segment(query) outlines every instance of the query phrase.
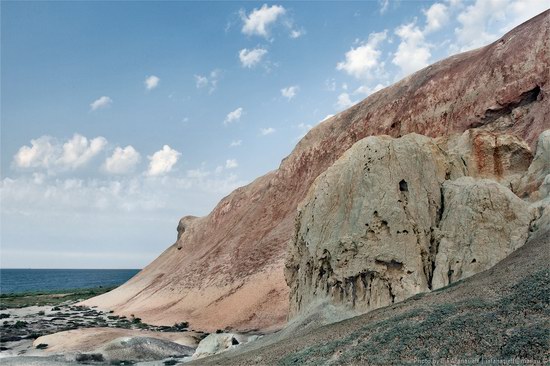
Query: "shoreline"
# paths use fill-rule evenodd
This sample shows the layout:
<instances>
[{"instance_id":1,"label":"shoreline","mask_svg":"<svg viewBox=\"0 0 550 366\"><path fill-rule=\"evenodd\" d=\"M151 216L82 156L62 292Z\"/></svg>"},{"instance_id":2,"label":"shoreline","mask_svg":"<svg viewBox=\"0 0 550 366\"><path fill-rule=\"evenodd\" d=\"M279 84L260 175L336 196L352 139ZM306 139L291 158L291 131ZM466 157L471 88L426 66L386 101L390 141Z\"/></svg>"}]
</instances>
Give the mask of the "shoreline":
<instances>
[{"instance_id":1,"label":"shoreline","mask_svg":"<svg viewBox=\"0 0 550 366\"><path fill-rule=\"evenodd\" d=\"M0 360L10 365L45 365L86 364L90 362L97 364L150 365L175 365L190 361L202 340L209 336L218 339L229 339L229 348L241 343L247 343L258 336L242 334L225 333L221 331L210 333L188 329L188 324L184 322L170 326L157 326L143 323L140 318L115 315L113 311L77 305L82 301L113 289L115 287L100 287L85 289L70 289L63 291L40 291L0 295ZM124 357L132 347L143 351L143 342L152 346L143 360ZM113 346L119 349L113 353Z\"/></svg>"}]
</instances>

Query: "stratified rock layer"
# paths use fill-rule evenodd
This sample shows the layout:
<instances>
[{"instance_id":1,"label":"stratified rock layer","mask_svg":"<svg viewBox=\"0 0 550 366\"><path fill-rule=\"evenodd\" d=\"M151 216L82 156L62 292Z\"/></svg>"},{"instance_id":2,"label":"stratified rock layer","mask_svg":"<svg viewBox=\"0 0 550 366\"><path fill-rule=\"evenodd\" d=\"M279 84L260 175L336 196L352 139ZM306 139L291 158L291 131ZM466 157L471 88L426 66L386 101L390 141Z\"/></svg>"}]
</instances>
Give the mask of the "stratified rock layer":
<instances>
[{"instance_id":1,"label":"stratified rock layer","mask_svg":"<svg viewBox=\"0 0 550 366\"><path fill-rule=\"evenodd\" d=\"M225 197L208 216L200 218L185 218L180 226L178 241L130 281L112 292L87 301L86 304L107 307L125 315L134 314L149 323L162 324L189 321L192 327L210 330L229 327L241 330L254 328L265 329L282 327L288 317L289 295L283 272L287 244L292 235L296 209L316 177L323 172L356 142L367 136L385 134L395 137L414 132L433 137L462 132L475 126L491 132L505 132L525 140L533 148L540 132L550 124L549 83L550 13L547 11L515 29L492 44L483 48L454 56L430 66L371 96L358 104L318 125L305 136L277 170L269 173ZM436 209L431 202L427 207Z\"/></svg>"}]
</instances>

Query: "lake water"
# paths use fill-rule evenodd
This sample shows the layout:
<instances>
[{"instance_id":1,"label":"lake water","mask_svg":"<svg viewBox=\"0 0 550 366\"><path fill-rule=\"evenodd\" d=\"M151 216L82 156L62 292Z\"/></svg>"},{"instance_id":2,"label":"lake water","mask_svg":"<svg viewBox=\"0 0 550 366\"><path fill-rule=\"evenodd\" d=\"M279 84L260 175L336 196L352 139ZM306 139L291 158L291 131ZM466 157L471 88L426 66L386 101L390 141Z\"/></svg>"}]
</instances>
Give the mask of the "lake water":
<instances>
[{"instance_id":1,"label":"lake water","mask_svg":"<svg viewBox=\"0 0 550 366\"><path fill-rule=\"evenodd\" d=\"M0 293L4 294L34 291L45 291L84 288L105 287L120 285L125 282L139 272L139 269L0 269Z\"/></svg>"}]
</instances>

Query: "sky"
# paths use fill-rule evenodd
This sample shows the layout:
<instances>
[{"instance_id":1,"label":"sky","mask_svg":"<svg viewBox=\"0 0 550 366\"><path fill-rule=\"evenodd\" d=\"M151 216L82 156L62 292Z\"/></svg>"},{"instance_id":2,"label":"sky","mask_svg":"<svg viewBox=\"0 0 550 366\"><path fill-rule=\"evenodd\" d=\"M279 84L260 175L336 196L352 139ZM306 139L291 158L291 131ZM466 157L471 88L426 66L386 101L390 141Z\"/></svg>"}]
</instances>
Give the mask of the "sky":
<instances>
[{"instance_id":1,"label":"sky","mask_svg":"<svg viewBox=\"0 0 550 366\"><path fill-rule=\"evenodd\" d=\"M175 242L177 224L182 215L207 215L219 200L233 190L278 167L303 135L319 122L355 104L371 94L440 59L490 43L515 26L549 8L545 0L491 0L405 1L384 0L359 2L276 2L18 1L1 1L1 24L0 267L5 268L142 268Z\"/></svg>"}]
</instances>

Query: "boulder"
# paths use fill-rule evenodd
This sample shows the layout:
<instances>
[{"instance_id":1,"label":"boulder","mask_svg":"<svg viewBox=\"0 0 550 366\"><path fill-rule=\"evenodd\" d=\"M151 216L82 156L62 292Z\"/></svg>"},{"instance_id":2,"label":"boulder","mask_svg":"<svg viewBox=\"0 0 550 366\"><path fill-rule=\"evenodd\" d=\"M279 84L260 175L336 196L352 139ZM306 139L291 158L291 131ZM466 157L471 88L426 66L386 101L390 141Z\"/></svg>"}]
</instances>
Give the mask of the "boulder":
<instances>
[{"instance_id":1,"label":"boulder","mask_svg":"<svg viewBox=\"0 0 550 366\"><path fill-rule=\"evenodd\" d=\"M220 353L225 351L241 343L237 339L237 335L230 333L211 333L205 338L200 342L193 356L194 359L208 356Z\"/></svg>"},{"instance_id":2,"label":"boulder","mask_svg":"<svg viewBox=\"0 0 550 366\"><path fill-rule=\"evenodd\" d=\"M179 356L183 357L193 355L194 349L165 339L149 337L123 337L113 340L97 351L107 359L112 360L152 361L159 360L173 356Z\"/></svg>"},{"instance_id":3,"label":"boulder","mask_svg":"<svg viewBox=\"0 0 550 366\"><path fill-rule=\"evenodd\" d=\"M512 193L509 189L494 181L484 179L476 180L470 177L464 177L453 181L447 181L443 183L443 196L445 204L441 221L435 230L436 253L432 285L432 289L437 289L492 267L501 260L524 244L527 240L529 232L530 224L535 218L534 212L530 209L528 204Z\"/></svg>"}]
</instances>

